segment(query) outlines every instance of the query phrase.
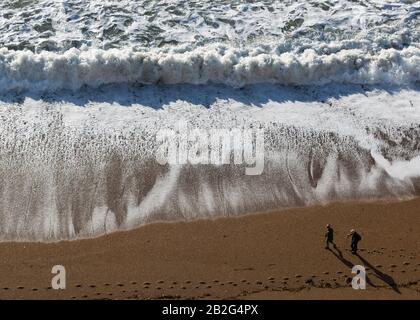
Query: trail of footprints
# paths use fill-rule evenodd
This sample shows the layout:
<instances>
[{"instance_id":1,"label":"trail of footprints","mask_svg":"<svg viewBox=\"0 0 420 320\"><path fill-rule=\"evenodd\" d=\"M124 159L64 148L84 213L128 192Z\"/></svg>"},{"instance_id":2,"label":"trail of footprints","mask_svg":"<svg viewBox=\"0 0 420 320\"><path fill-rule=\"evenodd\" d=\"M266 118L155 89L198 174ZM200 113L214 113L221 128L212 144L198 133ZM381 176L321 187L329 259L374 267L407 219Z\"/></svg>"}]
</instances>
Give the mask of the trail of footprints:
<instances>
[{"instance_id":1,"label":"trail of footprints","mask_svg":"<svg viewBox=\"0 0 420 320\"><path fill-rule=\"evenodd\" d=\"M212 289L225 288L238 288L238 294L245 294L271 288L274 289L297 290L304 287L310 286L325 287L329 288L338 287L351 282L350 276L345 271L338 271L334 273L326 271L320 276L315 275L305 276L300 274L296 274L292 276L276 277L272 276L264 280L254 280L242 279L235 281L221 281L217 279L210 281L199 281L195 282L190 280L180 281L167 281L161 280L154 282L142 282L132 281L127 283L81 284L75 284L73 288L85 290L82 295L73 295L67 298L74 299L102 299L125 298L181 298L182 291L201 290L198 294L194 294L195 297L207 298L212 296ZM407 261L399 265L393 264L389 265L386 271L392 273L411 271L415 272L420 269L420 263L412 263ZM23 291L28 290L35 294L43 290L52 291L52 287L40 288L26 288L23 286L15 287L4 287L0 289L4 293L9 293L14 290ZM376 264L375 269L382 271L385 269L382 265ZM417 281L413 281L408 284L412 285L416 285L420 283L420 279ZM369 276L370 268L366 268ZM321 278L328 275L328 279ZM85 289L90 290L88 295Z\"/></svg>"}]
</instances>

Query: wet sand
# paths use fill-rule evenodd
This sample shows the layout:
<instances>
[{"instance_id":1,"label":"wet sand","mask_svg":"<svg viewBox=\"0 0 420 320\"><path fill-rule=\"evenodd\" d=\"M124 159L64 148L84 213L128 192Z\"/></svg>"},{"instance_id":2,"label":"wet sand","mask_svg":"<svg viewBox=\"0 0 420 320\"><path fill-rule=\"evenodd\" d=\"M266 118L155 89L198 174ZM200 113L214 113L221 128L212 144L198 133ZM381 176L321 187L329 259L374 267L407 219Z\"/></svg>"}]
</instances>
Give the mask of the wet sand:
<instances>
[{"instance_id":1,"label":"wet sand","mask_svg":"<svg viewBox=\"0 0 420 320\"><path fill-rule=\"evenodd\" d=\"M408 201L391 203L340 203L232 218L171 223L155 223L134 230L119 232L93 239L50 243L0 243L0 299L157 299L161 298L196 299L420 299L420 198ZM355 290L351 288L351 266L358 264L367 267L367 290ZM63 265L66 269L66 290L51 289L52 270L53 265ZM362 236L359 255L355 256L348 251L349 245L346 235L350 228L355 228ZM324 231L326 223L331 223L335 231L335 239L339 250L325 250L324 245Z\"/></svg>"}]
</instances>

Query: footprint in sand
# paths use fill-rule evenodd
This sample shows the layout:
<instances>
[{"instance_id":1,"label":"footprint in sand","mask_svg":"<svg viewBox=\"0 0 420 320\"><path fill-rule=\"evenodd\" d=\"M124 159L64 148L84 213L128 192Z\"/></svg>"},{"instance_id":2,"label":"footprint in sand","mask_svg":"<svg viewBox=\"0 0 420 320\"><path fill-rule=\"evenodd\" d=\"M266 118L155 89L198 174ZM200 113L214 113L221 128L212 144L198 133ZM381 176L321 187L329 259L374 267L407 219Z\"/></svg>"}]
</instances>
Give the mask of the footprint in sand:
<instances>
[{"instance_id":1,"label":"footprint in sand","mask_svg":"<svg viewBox=\"0 0 420 320\"><path fill-rule=\"evenodd\" d=\"M411 264L408 262L405 262L402 264L407 266Z\"/></svg>"},{"instance_id":2,"label":"footprint in sand","mask_svg":"<svg viewBox=\"0 0 420 320\"><path fill-rule=\"evenodd\" d=\"M240 280L242 283L246 283L248 281L246 279L242 279Z\"/></svg>"},{"instance_id":3,"label":"footprint in sand","mask_svg":"<svg viewBox=\"0 0 420 320\"><path fill-rule=\"evenodd\" d=\"M260 281L257 281L256 283L257 285L261 285L264 284Z\"/></svg>"},{"instance_id":4,"label":"footprint in sand","mask_svg":"<svg viewBox=\"0 0 420 320\"><path fill-rule=\"evenodd\" d=\"M9 290L9 288L8 287L4 287L3 290Z\"/></svg>"},{"instance_id":5,"label":"footprint in sand","mask_svg":"<svg viewBox=\"0 0 420 320\"><path fill-rule=\"evenodd\" d=\"M91 288L95 288L97 286L93 285L88 286Z\"/></svg>"},{"instance_id":6,"label":"footprint in sand","mask_svg":"<svg viewBox=\"0 0 420 320\"><path fill-rule=\"evenodd\" d=\"M109 283L105 283L104 286L110 286L110 284Z\"/></svg>"},{"instance_id":7,"label":"footprint in sand","mask_svg":"<svg viewBox=\"0 0 420 320\"><path fill-rule=\"evenodd\" d=\"M38 289L36 288L32 288L32 291L38 291Z\"/></svg>"},{"instance_id":8,"label":"footprint in sand","mask_svg":"<svg viewBox=\"0 0 420 320\"><path fill-rule=\"evenodd\" d=\"M21 290L25 288L23 286L19 286L19 287L16 288L20 290Z\"/></svg>"},{"instance_id":9,"label":"footprint in sand","mask_svg":"<svg viewBox=\"0 0 420 320\"><path fill-rule=\"evenodd\" d=\"M151 283L149 282L144 282L143 285L148 286L150 286Z\"/></svg>"},{"instance_id":10,"label":"footprint in sand","mask_svg":"<svg viewBox=\"0 0 420 320\"><path fill-rule=\"evenodd\" d=\"M330 273L326 271L327 272L323 272L324 275L328 275Z\"/></svg>"},{"instance_id":11,"label":"footprint in sand","mask_svg":"<svg viewBox=\"0 0 420 320\"><path fill-rule=\"evenodd\" d=\"M215 283L218 283L220 281L216 279L212 281Z\"/></svg>"},{"instance_id":12,"label":"footprint in sand","mask_svg":"<svg viewBox=\"0 0 420 320\"><path fill-rule=\"evenodd\" d=\"M76 284L75 287L80 288L83 286L80 284Z\"/></svg>"},{"instance_id":13,"label":"footprint in sand","mask_svg":"<svg viewBox=\"0 0 420 320\"><path fill-rule=\"evenodd\" d=\"M206 284L206 282L202 281L200 281L199 284Z\"/></svg>"},{"instance_id":14,"label":"footprint in sand","mask_svg":"<svg viewBox=\"0 0 420 320\"><path fill-rule=\"evenodd\" d=\"M117 286L122 287L125 285L121 283L118 283Z\"/></svg>"},{"instance_id":15,"label":"footprint in sand","mask_svg":"<svg viewBox=\"0 0 420 320\"><path fill-rule=\"evenodd\" d=\"M131 282L132 285L136 285L138 283L134 281Z\"/></svg>"},{"instance_id":16,"label":"footprint in sand","mask_svg":"<svg viewBox=\"0 0 420 320\"><path fill-rule=\"evenodd\" d=\"M172 283L173 285L177 285L179 283L177 281L173 281Z\"/></svg>"},{"instance_id":17,"label":"footprint in sand","mask_svg":"<svg viewBox=\"0 0 420 320\"><path fill-rule=\"evenodd\" d=\"M269 277L268 279L269 281L274 280L276 279L273 277Z\"/></svg>"},{"instance_id":18,"label":"footprint in sand","mask_svg":"<svg viewBox=\"0 0 420 320\"><path fill-rule=\"evenodd\" d=\"M165 282L162 280L157 281L158 284L163 284Z\"/></svg>"},{"instance_id":19,"label":"footprint in sand","mask_svg":"<svg viewBox=\"0 0 420 320\"><path fill-rule=\"evenodd\" d=\"M191 282L191 280L186 280L185 282L186 284L190 284Z\"/></svg>"}]
</instances>

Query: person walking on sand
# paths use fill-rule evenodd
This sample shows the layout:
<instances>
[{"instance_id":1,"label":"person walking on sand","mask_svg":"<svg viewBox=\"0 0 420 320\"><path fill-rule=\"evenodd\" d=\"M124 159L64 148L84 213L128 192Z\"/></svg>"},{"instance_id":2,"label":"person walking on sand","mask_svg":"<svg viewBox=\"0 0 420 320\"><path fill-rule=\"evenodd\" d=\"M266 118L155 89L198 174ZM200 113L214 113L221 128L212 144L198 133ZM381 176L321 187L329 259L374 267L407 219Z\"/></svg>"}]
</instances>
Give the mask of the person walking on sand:
<instances>
[{"instance_id":1,"label":"person walking on sand","mask_svg":"<svg viewBox=\"0 0 420 320\"><path fill-rule=\"evenodd\" d=\"M329 249L329 244L331 243L336 249L336 246L333 239L334 233L334 231L331 225L329 224L327 224L326 227L327 230L325 234L325 249Z\"/></svg>"},{"instance_id":2,"label":"person walking on sand","mask_svg":"<svg viewBox=\"0 0 420 320\"><path fill-rule=\"evenodd\" d=\"M353 254L357 254L358 247L358 243L361 239L360 233L359 235L354 229L351 229L349 234L347 235L347 239L350 235L351 237L351 251Z\"/></svg>"}]
</instances>

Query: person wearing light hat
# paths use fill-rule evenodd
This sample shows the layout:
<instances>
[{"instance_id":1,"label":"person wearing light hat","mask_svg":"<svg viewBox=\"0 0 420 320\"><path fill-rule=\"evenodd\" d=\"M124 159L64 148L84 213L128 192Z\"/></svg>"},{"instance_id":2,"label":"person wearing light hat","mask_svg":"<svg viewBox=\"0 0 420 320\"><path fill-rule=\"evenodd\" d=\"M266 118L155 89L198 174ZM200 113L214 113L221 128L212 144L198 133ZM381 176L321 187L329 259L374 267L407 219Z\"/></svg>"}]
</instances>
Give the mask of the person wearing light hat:
<instances>
[{"instance_id":1,"label":"person wearing light hat","mask_svg":"<svg viewBox=\"0 0 420 320\"><path fill-rule=\"evenodd\" d=\"M351 236L351 251L353 254L357 254L358 247L358 243L361 239L360 233L359 235L354 229L351 229L349 235L348 233L347 237Z\"/></svg>"},{"instance_id":2,"label":"person wearing light hat","mask_svg":"<svg viewBox=\"0 0 420 320\"><path fill-rule=\"evenodd\" d=\"M334 242L333 241L334 231L331 225L329 224L326 225L327 230L325 234L325 242L326 244L325 249L329 249L329 244L331 243L336 249L336 246Z\"/></svg>"}]
</instances>

